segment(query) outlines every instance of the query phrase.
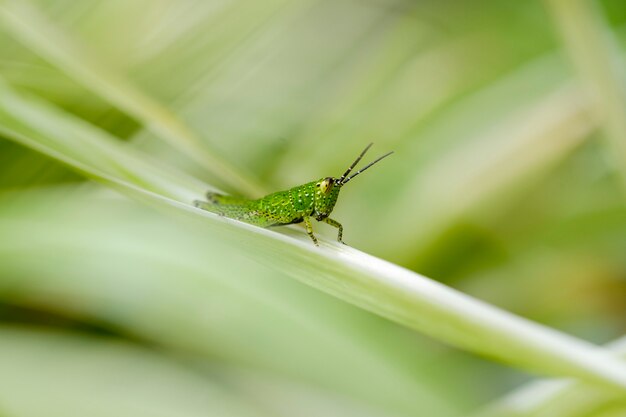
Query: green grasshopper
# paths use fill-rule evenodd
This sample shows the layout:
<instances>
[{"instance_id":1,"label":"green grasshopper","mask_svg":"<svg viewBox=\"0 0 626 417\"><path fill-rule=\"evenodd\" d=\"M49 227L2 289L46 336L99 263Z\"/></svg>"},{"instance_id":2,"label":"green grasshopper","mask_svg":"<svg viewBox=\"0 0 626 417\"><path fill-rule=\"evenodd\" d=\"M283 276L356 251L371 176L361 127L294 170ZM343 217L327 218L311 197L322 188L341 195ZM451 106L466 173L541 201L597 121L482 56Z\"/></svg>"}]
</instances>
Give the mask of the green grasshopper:
<instances>
[{"instance_id":1,"label":"green grasshopper","mask_svg":"<svg viewBox=\"0 0 626 417\"><path fill-rule=\"evenodd\" d=\"M193 204L198 208L231 218L262 227L278 226L304 222L308 234L316 246L320 246L314 234L310 217L314 217L318 221L322 221L338 229L338 241L342 243L343 225L329 217L336 203L341 187L352 179L378 162L394 152L389 152L370 163L352 175L348 176L372 145L371 142L340 178L327 177L292 188L288 190L276 192L256 200L252 200L209 192L206 195L208 202L196 200Z\"/></svg>"}]
</instances>

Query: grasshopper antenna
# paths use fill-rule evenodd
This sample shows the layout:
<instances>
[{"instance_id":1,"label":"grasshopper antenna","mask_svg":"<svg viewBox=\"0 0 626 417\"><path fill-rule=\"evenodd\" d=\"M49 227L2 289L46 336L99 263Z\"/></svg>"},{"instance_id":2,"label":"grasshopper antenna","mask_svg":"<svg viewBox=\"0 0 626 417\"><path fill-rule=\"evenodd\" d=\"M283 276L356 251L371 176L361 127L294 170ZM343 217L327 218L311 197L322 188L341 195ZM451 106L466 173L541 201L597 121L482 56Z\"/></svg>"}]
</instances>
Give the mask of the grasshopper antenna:
<instances>
[{"instance_id":1,"label":"grasshopper antenna","mask_svg":"<svg viewBox=\"0 0 626 417\"><path fill-rule=\"evenodd\" d=\"M344 180L347 176L358 163L373 144L374 143L370 143L361 153L357 158L350 166L346 171L339 179L338 183L343 185ZM349 180L344 181L346 182Z\"/></svg>"},{"instance_id":2,"label":"grasshopper antenna","mask_svg":"<svg viewBox=\"0 0 626 417\"><path fill-rule=\"evenodd\" d=\"M394 153L393 151L389 152L386 154L378 158L361 169L349 177L345 178L345 180L343 180L344 176L348 173L361 158L365 152L372 145L370 144L354 163L342 178L342 181L339 182L343 185L350 181L350 180L369 168L386 157Z\"/></svg>"}]
</instances>

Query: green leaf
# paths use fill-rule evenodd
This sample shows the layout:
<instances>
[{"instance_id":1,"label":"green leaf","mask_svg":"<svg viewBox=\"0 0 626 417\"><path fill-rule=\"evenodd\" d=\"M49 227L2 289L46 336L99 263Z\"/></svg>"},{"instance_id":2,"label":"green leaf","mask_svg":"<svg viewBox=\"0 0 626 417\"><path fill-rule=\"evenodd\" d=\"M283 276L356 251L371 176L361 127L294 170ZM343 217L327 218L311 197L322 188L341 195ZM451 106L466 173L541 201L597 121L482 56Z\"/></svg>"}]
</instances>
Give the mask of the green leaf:
<instances>
[{"instance_id":1,"label":"green leaf","mask_svg":"<svg viewBox=\"0 0 626 417\"><path fill-rule=\"evenodd\" d=\"M565 380L540 380L528 384L517 389L472 415L474 417L570 417L588 415L601 415L602 411L614 409L618 412L624 412L626 405L623 394L602 390L577 381ZM626 358L626 337L607 345L606 349L612 352L616 358Z\"/></svg>"},{"instance_id":2,"label":"green leaf","mask_svg":"<svg viewBox=\"0 0 626 417\"><path fill-rule=\"evenodd\" d=\"M271 415L243 398L225 390L209 378L204 378L174 361L149 350L135 347L127 343L92 337L78 337L73 335L26 328L2 326L0 332L0 397L3 417L34 417L91 416L95 417L146 416L180 417L205 416L261 417Z\"/></svg>"}]
</instances>

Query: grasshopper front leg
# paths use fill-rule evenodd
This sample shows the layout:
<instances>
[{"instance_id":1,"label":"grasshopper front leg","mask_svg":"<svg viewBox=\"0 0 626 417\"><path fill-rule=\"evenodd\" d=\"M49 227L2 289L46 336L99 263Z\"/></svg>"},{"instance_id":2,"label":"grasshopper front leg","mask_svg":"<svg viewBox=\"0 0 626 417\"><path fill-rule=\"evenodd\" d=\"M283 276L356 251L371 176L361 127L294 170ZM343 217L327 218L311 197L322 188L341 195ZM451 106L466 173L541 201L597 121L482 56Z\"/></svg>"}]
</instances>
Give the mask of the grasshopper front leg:
<instances>
[{"instance_id":1,"label":"grasshopper front leg","mask_svg":"<svg viewBox=\"0 0 626 417\"><path fill-rule=\"evenodd\" d=\"M306 231L309 236L313 241L316 246L319 246L318 241L313 232L312 224L310 218L306 216L305 215L304 220Z\"/></svg>"},{"instance_id":2,"label":"grasshopper front leg","mask_svg":"<svg viewBox=\"0 0 626 417\"><path fill-rule=\"evenodd\" d=\"M345 244L342 239L343 230L343 226L338 222L328 217L323 220L323 221L328 224L334 227L338 228L338 238L337 240L343 244Z\"/></svg>"}]
</instances>

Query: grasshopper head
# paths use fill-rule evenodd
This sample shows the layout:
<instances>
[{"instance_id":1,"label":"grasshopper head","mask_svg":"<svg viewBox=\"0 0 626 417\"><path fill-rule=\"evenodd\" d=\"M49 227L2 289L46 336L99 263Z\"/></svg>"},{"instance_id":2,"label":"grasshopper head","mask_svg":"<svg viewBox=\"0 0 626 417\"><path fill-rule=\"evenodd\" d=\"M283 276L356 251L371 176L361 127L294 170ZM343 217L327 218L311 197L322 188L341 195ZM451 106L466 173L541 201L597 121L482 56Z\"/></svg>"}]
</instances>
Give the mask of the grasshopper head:
<instances>
[{"instance_id":1,"label":"grasshopper head","mask_svg":"<svg viewBox=\"0 0 626 417\"><path fill-rule=\"evenodd\" d=\"M340 178L328 177L322 178L316 182L315 201L315 212L317 220L321 220L327 217L332 211L337 200L340 189L346 183L384 158L394 152L389 152L370 163L350 176L348 176L352 170L362 158L372 145L372 143L370 143Z\"/></svg>"},{"instance_id":2,"label":"grasshopper head","mask_svg":"<svg viewBox=\"0 0 626 417\"><path fill-rule=\"evenodd\" d=\"M340 187L341 185L337 180L336 178L330 177L326 177L321 179L318 181L318 186L321 192L321 194L326 195L330 194L335 186Z\"/></svg>"},{"instance_id":3,"label":"grasshopper head","mask_svg":"<svg viewBox=\"0 0 626 417\"><path fill-rule=\"evenodd\" d=\"M317 220L321 220L327 217L332 211L337 200L341 185L337 178L330 177L324 177L315 182L315 215Z\"/></svg>"}]
</instances>

